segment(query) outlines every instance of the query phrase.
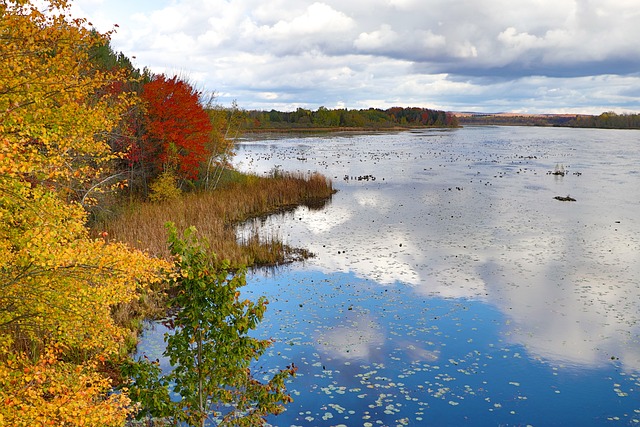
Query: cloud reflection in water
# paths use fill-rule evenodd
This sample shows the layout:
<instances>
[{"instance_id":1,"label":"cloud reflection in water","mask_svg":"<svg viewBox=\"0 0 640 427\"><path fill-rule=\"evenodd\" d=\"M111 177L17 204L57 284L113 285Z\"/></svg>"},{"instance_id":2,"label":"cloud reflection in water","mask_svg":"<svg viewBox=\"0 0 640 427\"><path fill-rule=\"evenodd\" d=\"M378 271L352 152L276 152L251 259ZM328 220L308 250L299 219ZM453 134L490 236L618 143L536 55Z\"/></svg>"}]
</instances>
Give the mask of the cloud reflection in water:
<instances>
[{"instance_id":1,"label":"cloud reflection in water","mask_svg":"<svg viewBox=\"0 0 640 427\"><path fill-rule=\"evenodd\" d=\"M340 191L326 208L317 212L302 207L291 215L273 219L264 228L279 227L286 242L309 249L318 256L307 263L307 267L325 272L350 272L384 286L399 282L412 286L416 295L479 299L496 306L512 320L505 335L540 357L597 367L616 357L630 370L640 370L640 212L637 208L640 176L632 171L638 133L594 130L523 128L471 128L448 132L435 131L340 138L305 139L306 163L296 162L296 144L271 142L271 156L253 164L257 172L270 170L272 163L282 164L284 170L318 170L330 176ZM370 328L352 354L364 356L378 340L375 328ZM567 176L559 178L546 173L560 162L567 167ZM375 181L340 180L344 176L374 175ZM346 344L336 335L331 337L337 355ZM576 203L557 202L554 195L574 195ZM358 341L346 327L343 337L352 345Z\"/></svg>"}]
</instances>

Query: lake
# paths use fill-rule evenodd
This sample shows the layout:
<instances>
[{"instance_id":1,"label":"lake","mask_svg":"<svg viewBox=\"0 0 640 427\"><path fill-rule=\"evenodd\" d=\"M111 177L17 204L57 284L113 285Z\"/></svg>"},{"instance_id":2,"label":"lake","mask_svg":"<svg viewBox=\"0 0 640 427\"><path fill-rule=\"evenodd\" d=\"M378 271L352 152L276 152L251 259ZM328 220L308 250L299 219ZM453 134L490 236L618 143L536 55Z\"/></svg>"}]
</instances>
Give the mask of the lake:
<instances>
[{"instance_id":1,"label":"lake","mask_svg":"<svg viewBox=\"0 0 640 427\"><path fill-rule=\"evenodd\" d=\"M518 127L471 127L372 134L335 133L318 136L257 136L240 142L234 162L238 169L263 174L273 170L321 172L331 178L338 191L324 207L299 209L256 221L237 231L240 235L258 227L264 235L277 235L290 245L310 249L316 257L272 271L250 273L242 295L254 299L265 294L271 303L257 334L277 341L254 368L257 373L296 363L299 375L288 385L294 399L285 413L268 419L274 426L605 425L634 425L640 423L640 131ZM146 333L139 350L157 358L162 330Z\"/></svg>"}]
</instances>

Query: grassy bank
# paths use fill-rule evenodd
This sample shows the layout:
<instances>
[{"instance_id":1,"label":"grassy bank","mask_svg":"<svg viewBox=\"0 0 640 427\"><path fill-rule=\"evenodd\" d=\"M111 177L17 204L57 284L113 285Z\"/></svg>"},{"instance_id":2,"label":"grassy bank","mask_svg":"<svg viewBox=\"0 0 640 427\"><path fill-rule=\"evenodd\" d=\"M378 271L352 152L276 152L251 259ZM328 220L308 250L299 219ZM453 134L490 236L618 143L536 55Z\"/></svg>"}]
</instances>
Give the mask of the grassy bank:
<instances>
[{"instance_id":1,"label":"grassy bank","mask_svg":"<svg viewBox=\"0 0 640 427\"><path fill-rule=\"evenodd\" d=\"M196 227L200 235L209 241L211 250L221 259L229 259L232 266L262 266L279 264L308 255L303 249L290 248L276 239L264 241L255 235L239 243L236 235L236 225L248 219L276 212L304 204L314 205L328 199L334 192L331 181L319 174L310 175L279 173L267 178L228 171L215 191L199 191L185 194L175 200L156 203L136 203L126 207L116 218L95 224L93 228L96 235L106 231L110 239L125 242L136 248L147 251L152 255L165 258L169 256L164 225L168 221L173 221L180 230L192 225Z\"/></svg>"}]
</instances>

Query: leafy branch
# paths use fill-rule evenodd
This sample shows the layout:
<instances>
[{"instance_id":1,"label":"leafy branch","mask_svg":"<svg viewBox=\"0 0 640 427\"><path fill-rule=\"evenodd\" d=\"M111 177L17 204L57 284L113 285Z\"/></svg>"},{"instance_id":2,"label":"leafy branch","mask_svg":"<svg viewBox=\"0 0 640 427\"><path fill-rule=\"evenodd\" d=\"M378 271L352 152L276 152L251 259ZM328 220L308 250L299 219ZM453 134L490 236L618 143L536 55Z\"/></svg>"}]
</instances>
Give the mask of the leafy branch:
<instances>
[{"instance_id":1,"label":"leafy branch","mask_svg":"<svg viewBox=\"0 0 640 427\"><path fill-rule=\"evenodd\" d=\"M245 271L230 272L228 261L219 262L207 248L207 243L197 240L195 227L189 227L180 237L174 224L168 222L169 242L174 261L172 284L175 296L170 304L175 313L170 322L173 332L165 335L167 346L163 356L167 356L173 369L163 376L155 363L145 359L138 360L136 367L126 372L134 377L129 389L131 398L140 398L144 410L139 416L169 417L192 426L203 426L210 420L221 426L251 426L264 425L266 415L279 414L292 399L286 392L286 380L295 375L297 369L293 364L278 372L264 384L254 377L250 369L251 362L258 359L273 344L272 340L261 340L248 336L249 332L257 328L263 317L268 303L264 297L255 302L241 299L239 289L246 285ZM176 402L168 402L170 383L180 400Z\"/></svg>"}]
</instances>

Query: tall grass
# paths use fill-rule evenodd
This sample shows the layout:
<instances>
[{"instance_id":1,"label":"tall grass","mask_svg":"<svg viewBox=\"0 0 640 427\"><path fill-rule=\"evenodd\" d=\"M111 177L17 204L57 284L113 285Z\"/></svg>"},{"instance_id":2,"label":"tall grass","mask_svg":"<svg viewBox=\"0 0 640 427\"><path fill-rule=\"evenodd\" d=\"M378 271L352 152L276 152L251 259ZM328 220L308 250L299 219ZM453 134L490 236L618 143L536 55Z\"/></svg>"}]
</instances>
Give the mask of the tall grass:
<instances>
[{"instance_id":1,"label":"tall grass","mask_svg":"<svg viewBox=\"0 0 640 427\"><path fill-rule=\"evenodd\" d=\"M309 255L303 250L290 248L275 238L263 241L257 234L238 242L235 225L248 219L276 212L302 204L314 205L329 198L335 192L329 179L317 173L310 174L275 173L268 177L242 174L229 170L220 181L219 187L214 191L198 191L185 194L176 200L154 203L135 203L127 207L115 218L94 224L93 229L96 234L106 231L110 239L125 242L136 248L147 251L153 256L169 258L164 225L167 221L175 222L179 230L193 225L197 228L199 236L206 238L218 259L230 259L232 267L277 265L290 259Z\"/></svg>"}]
</instances>

